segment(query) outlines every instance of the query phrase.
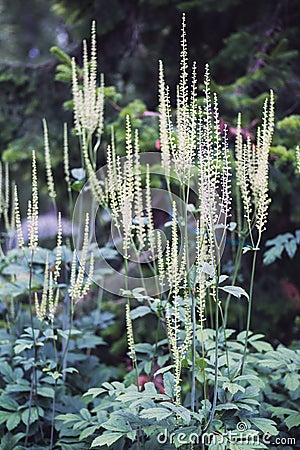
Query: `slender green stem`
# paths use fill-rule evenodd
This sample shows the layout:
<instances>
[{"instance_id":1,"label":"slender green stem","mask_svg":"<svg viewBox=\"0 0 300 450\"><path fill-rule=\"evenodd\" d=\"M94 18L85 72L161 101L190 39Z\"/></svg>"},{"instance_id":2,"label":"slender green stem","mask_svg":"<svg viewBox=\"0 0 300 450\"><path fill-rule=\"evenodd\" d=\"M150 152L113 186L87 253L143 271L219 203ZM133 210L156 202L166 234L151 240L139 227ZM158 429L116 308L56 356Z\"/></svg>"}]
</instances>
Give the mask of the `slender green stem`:
<instances>
[{"instance_id":1,"label":"slender green stem","mask_svg":"<svg viewBox=\"0 0 300 450\"><path fill-rule=\"evenodd\" d=\"M50 439L50 443L49 450L53 450L54 438L54 430L55 414L55 410L56 394L57 380L55 380L53 397L52 404L51 424Z\"/></svg>"},{"instance_id":2,"label":"slender green stem","mask_svg":"<svg viewBox=\"0 0 300 450\"><path fill-rule=\"evenodd\" d=\"M241 263L242 253L245 242L246 237L244 236L243 235L239 241L238 247L235 259L234 271L231 283L234 287L240 269ZM231 294L228 294L225 302L224 315L223 326L225 330L227 326L228 314L229 306L231 298Z\"/></svg>"},{"instance_id":3,"label":"slender green stem","mask_svg":"<svg viewBox=\"0 0 300 450\"><path fill-rule=\"evenodd\" d=\"M196 388L196 378L195 374L196 360L196 304L195 297L196 296L192 295L192 346L192 371L191 375L192 379L191 388L191 411L194 412L195 410Z\"/></svg>"},{"instance_id":4,"label":"slender green stem","mask_svg":"<svg viewBox=\"0 0 300 450\"><path fill-rule=\"evenodd\" d=\"M226 328L224 327L223 326L224 344L225 348L226 362L227 366L228 376L229 378L230 372L230 366L229 355L227 343ZM220 303L219 308L220 314L221 316L222 322L224 325L224 316L222 308Z\"/></svg>"},{"instance_id":5,"label":"slender green stem","mask_svg":"<svg viewBox=\"0 0 300 450\"><path fill-rule=\"evenodd\" d=\"M241 374L243 374L244 369L247 350L248 342L250 327L252 309L253 299L253 295L254 279L256 266L257 256L257 250L254 250L252 265L251 276L249 294L248 309L247 316L246 333L245 340L244 349L241 366ZM258 247L259 246L259 242L258 241L257 246Z\"/></svg>"},{"instance_id":6,"label":"slender green stem","mask_svg":"<svg viewBox=\"0 0 300 450\"><path fill-rule=\"evenodd\" d=\"M56 392L57 384L57 380L55 377L54 390L52 405L51 423L50 440L50 446L49 450L53 450L54 438L54 430L55 416L55 412ZM58 361L57 348L56 341L57 340L53 339L53 345L56 364L57 367ZM54 324L52 320L52 333L54 336Z\"/></svg>"},{"instance_id":7,"label":"slender green stem","mask_svg":"<svg viewBox=\"0 0 300 450\"><path fill-rule=\"evenodd\" d=\"M206 432L209 428L214 418L215 414L216 406L217 402L218 382L218 369L219 345L219 311L218 304L219 300L218 296L218 292L217 290L216 300L216 304L215 319L216 325L215 332L216 330L215 341L215 365L214 384L214 388L212 406L211 412L207 423L203 431L204 432Z\"/></svg>"},{"instance_id":8,"label":"slender green stem","mask_svg":"<svg viewBox=\"0 0 300 450\"><path fill-rule=\"evenodd\" d=\"M203 370L203 379L204 377L203 384L203 398L205 403L205 407L206 407L207 393L207 380L205 371L205 367ZM205 354L204 341L203 326L201 329L202 351L202 357L204 360Z\"/></svg>"},{"instance_id":9,"label":"slender green stem","mask_svg":"<svg viewBox=\"0 0 300 450\"><path fill-rule=\"evenodd\" d=\"M29 283L28 287L29 291L29 300L30 318L32 337L33 341L34 355L34 362L32 368L32 376L30 392L29 403L29 407L28 418L26 426L26 433L25 446L27 447L28 440L29 436L30 421L31 417L32 405L34 391L37 389L36 383L37 383L36 369L37 359L37 349L35 333L34 327L33 316L33 310L32 289L33 267L34 248L31 251L31 256L29 264Z\"/></svg>"},{"instance_id":10,"label":"slender green stem","mask_svg":"<svg viewBox=\"0 0 300 450\"><path fill-rule=\"evenodd\" d=\"M61 359L61 362L58 370L59 372L64 369L66 368L67 360L67 356L69 345L71 339L73 324L74 310L74 306L73 301L69 296L68 291L65 297L65 300L70 303L70 311L69 315L70 319L69 322L69 326L67 338L66 341L64 338L63 343L63 351ZM63 379L65 379L65 372L63 375Z\"/></svg>"}]
</instances>

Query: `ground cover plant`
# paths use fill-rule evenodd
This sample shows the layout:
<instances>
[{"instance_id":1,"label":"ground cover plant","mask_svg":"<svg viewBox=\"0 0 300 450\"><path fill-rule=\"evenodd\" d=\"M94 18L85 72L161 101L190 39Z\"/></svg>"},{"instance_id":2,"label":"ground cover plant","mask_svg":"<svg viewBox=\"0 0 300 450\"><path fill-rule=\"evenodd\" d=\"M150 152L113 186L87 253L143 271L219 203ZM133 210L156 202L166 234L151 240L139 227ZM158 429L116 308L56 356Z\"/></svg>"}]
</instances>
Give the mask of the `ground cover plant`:
<instances>
[{"instance_id":1,"label":"ground cover plant","mask_svg":"<svg viewBox=\"0 0 300 450\"><path fill-rule=\"evenodd\" d=\"M205 66L202 93L199 97L196 64L188 65L185 19L183 15L179 79L176 93L171 95L163 63L159 62L158 148L155 153L143 152L141 131L133 127L131 116L125 116L124 146L112 127L109 145L103 148L105 98L110 95L102 76L98 77L95 23L92 24L91 49L83 42L83 68L61 52L59 72L72 79L74 133L78 139L82 167L69 167L69 130L64 126L62 161L65 177L65 199L72 217L72 232L68 231L68 222L62 217L52 164L47 122L43 119L45 175L56 223L56 241L51 248L39 242L39 187L42 164L32 150L32 194L28 204L26 221L20 216L19 184L11 181L8 164L2 167L3 191L1 198L1 212L5 229L1 257L1 278L0 295L3 300L0 371L0 420L2 449L74 449L103 448L122 449L185 448L189 449L296 448L299 438L300 350L279 345L275 348L251 330L251 315L255 294L255 272L268 221L269 197L269 155L274 129L274 96L272 90L265 101L255 140L244 134L242 116L238 115L234 149L229 146L226 126L220 121L217 97L211 93L209 67ZM110 341L110 330L117 324L125 337L127 355L118 366L109 359L105 348ZM240 304L240 330L228 328L228 319L236 303ZM239 277L242 260L252 267L249 281ZM97 165L105 154L106 166Z\"/></svg>"}]
</instances>

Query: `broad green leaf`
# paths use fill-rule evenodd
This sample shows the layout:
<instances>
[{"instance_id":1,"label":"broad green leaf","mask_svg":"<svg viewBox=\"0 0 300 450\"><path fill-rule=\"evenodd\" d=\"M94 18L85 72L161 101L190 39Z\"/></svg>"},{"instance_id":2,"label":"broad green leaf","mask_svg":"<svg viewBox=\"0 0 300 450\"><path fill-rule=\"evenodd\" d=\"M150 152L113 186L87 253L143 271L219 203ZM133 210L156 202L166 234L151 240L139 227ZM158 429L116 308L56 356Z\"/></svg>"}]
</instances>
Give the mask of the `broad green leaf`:
<instances>
[{"instance_id":1,"label":"broad green leaf","mask_svg":"<svg viewBox=\"0 0 300 450\"><path fill-rule=\"evenodd\" d=\"M14 347L15 354L18 354L24 351L25 350L30 349L33 347L34 343L35 342L23 339L19 339L15 342L17 343Z\"/></svg>"},{"instance_id":2,"label":"broad green leaf","mask_svg":"<svg viewBox=\"0 0 300 450\"><path fill-rule=\"evenodd\" d=\"M79 440L83 440L94 433L98 428L99 430L100 425L94 425L96 426L91 426L86 428L86 429L82 431L79 437Z\"/></svg>"},{"instance_id":3,"label":"broad green leaf","mask_svg":"<svg viewBox=\"0 0 300 450\"><path fill-rule=\"evenodd\" d=\"M28 420L30 424L31 424L38 420L39 416L38 410L37 407L32 407L31 410L31 412L29 408L23 411L22 414L22 422L26 425L28 424Z\"/></svg>"},{"instance_id":4,"label":"broad green leaf","mask_svg":"<svg viewBox=\"0 0 300 450\"><path fill-rule=\"evenodd\" d=\"M236 383L226 382L224 382L223 385L223 389L226 389L233 395L239 391L244 392L245 392L245 388Z\"/></svg>"},{"instance_id":5,"label":"broad green leaf","mask_svg":"<svg viewBox=\"0 0 300 450\"><path fill-rule=\"evenodd\" d=\"M16 428L19 424L21 420L21 415L17 412L12 414L11 414L9 418L6 423L7 429L10 431Z\"/></svg>"},{"instance_id":6,"label":"broad green leaf","mask_svg":"<svg viewBox=\"0 0 300 450\"><path fill-rule=\"evenodd\" d=\"M291 391L294 391L299 387L300 383L300 376L296 373L287 373L284 378L283 381L286 388Z\"/></svg>"},{"instance_id":7,"label":"broad green leaf","mask_svg":"<svg viewBox=\"0 0 300 450\"><path fill-rule=\"evenodd\" d=\"M70 423L75 423L81 420L81 417L78 415L71 413L66 413L68 414L63 414L57 415L55 419L57 420L61 420L65 423L68 424L66 423L72 424Z\"/></svg>"},{"instance_id":8,"label":"broad green leaf","mask_svg":"<svg viewBox=\"0 0 300 450\"><path fill-rule=\"evenodd\" d=\"M42 387L38 387L37 391L38 395L43 396L41 397L53 398L54 396L54 389L49 387L44 387L44 386Z\"/></svg>"},{"instance_id":9,"label":"broad green leaf","mask_svg":"<svg viewBox=\"0 0 300 450\"><path fill-rule=\"evenodd\" d=\"M163 406L172 410L177 415L182 418L187 425L190 423L191 418L191 414L189 410L183 406L179 405L176 405L172 403L165 401L164 403L163 401Z\"/></svg>"},{"instance_id":10,"label":"broad green leaf","mask_svg":"<svg viewBox=\"0 0 300 450\"><path fill-rule=\"evenodd\" d=\"M166 372L163 376L163 382L165 394L171 398L174 398L174 394L175 394L174 390L175 384L175 380L174 375L170 372Z\"/></svg>"},{"instance_id":11,"label":"broad green leaf","mask_svg":"<svg viewBox=\"0 0 300 450\"><path fill-rule=\"evenodd\" d=\"M101 424L101 427L109 431L114 432L128 433L131 429L130 424L124 420L124 418L119 416L113 415L112 415L109 420Z\"/></svg>"},{"instance_id":12,"label":"broad green leaf","mask_svg":"<svg viewBox=\"0 0 300 450\"><path fill-rule=\"evenodd\" d=\"M87 410L89 409L83 408L80 411L80 413L84 420L85 419L86 421L90 421L91 419L91 415L89 411Z\"/></svg>"},{"instance_id":13,"label":"broad green leaf","mask_svg":"<svg viewBox=\"0 0 300 450\"><path fill-rule=\"evenodd\" d=\"M98 437L93 440L91 445L92 449L94 447L100 446L99 447L107 445L108 446L110 446L123 436L123 434L121 433L115 432L105 431L102 435Z\"/></svg>"},{"instance_id":14,"label":"broad green leaf","mask_svg":"<svg viewBox=\"0 0 300 450\"><path fill-rule=\"evenodd\" d=\"M8 420L12 413L7 411L0 411L0 424L4 423Z\"/></svg>"},{"instance_id":15,"label":"broad green leaf","mask_svg":"<svg viewBox=\"0 0 300 450\"><path fill-rule=\"evenodd\" d=\"M265 434L268 433L273 436L278 435L279 432L278 431L276 427L276 422L272 421L274 420L263 418L249 418L250 422L253 424L260 430Z\"/></svg>"},{"instance_id":16,"label":"broad green leaf","mask_svg":"<svg viewBox=\"0 0 300 450\"><path fill-rule=\"evenodd\" d=\"M235 382L241 381L245 381L254 386L257 386L263 388L265 385L264 381L257 376L248 374L249 375L242 375L238 376L235 378L234 379Z\"/></svg>"},{"instance_id":17,"label":"broad green leaf","mask_svg":"<svg viewBox=\"0 0 300 450\"><path fill-rule=\"evenodd\" d=\"M249 340L249 343L259 352L265 352L272 351L273 349L272 345L270 343L263 341L255 340L253 341Z\"/></svg>"},{"instance_id":18,"label":"broad green leaf","mask_svg":"<svg viewBox=\"0 0 300 450\"><path fill-rule=\"evenodd\" d=\"M294 413L288 416L284 421L289 429L300 426L300 413L298 412L294 412Z\"/></svg>"},{"instance_id":19,"label":"broad green leaf","mask_svg":"<svg viewBox=\"0 0 300 450\"><path fill-rule=\"evenodd\" d=\"M162 420L172 415L172 412L164 408L159 407L155 407L153 408L149 408L140 412L140 417L147 419L156 419L157 421Z\"/></svg>"},{"instance_id":20,"label":"broad green leaf","mask_svg":"<svg viewBox=\"0 0 300 450\"><path fill-rule=\"evenodd\" d=\"M14 399L7 395L4 394L0 396L0 403L1 409L4 408L10 411L16 411L19 407L19 405Z\"/></svg>"},{"instance_id":21,"label":"broad green leaf","mask_svg":"<svg viewBox=\"0 0 300 450\"><path fill-rule=\"evenodd\" d=\"M135 345L135 351L139 353L152 354L153 352L153 346L151 344L147 343L138 343L136 344Z\"/></svg>"},{"instance_id":22,"label":"broad green leaf","mask_svg":"<svg viewBox=\"0 0 300 450\"><path fill-rule=\"evenodd\" d=\"M99 345L107 345L105 341L104 341L102 337L95 335L91 333L85 333L84 336L77 339L76 344L79 349L92 348L90 349L94 348Z\"/></svg>"},{"instance_id":23,"label":"broad green leaf","mask_svg":"<svg viewBox=\"0 0 300 450\"><path fill-rule=\"evenodd\" d=\"M0 363L0 374L4 375L6 381L9 382L13 382L14 380L13 371L10 365L5 361L4 361Z\"/></svg>"},{"instance_id":24,"label":"broad green leaf","mask_svg":"<svg viewBox=\"0 0 300 450\"><path fill-rule=\"evenodd\" d=\"M106 392L106 390L102 388L90 388L88 391L83 394L83 397L91 395L94 398L105 392Z\"/></svg>"},{"instance_id":25,"label":"broad green leaf","mask_svg":"<svg viewBox=\"0 0 300 450\"><path fill-rule=\"evenodd\" d=\"M219 411L226 410L230 410L232 409L237 410L239 409L237 405L233 403L225 403L217 405L216 410Z\"/></svg>"},{"instance_id":26,"label":"broad green leaf","mask_svg":"<svg viewBox=\"0 0 300 450\"><path fill-rule=\"evenodd\" d=\"M150 308L151 307L145 306L139 306L132 310L131 311L131 319L134 320L139 317L142 317L152 312Z\"/></svg>"},{"instance_id":27,"label":"broad green leaf","mask_svg":"<svg viewBox=\"0 0 300 450\"><path fill-rule=\"evenodd\" d=\"M290 259L291 259L295 256L297 249L297 244L295 239L293 239L289 241L285 244L285 249Z\"/></svg>"}]
</instances>

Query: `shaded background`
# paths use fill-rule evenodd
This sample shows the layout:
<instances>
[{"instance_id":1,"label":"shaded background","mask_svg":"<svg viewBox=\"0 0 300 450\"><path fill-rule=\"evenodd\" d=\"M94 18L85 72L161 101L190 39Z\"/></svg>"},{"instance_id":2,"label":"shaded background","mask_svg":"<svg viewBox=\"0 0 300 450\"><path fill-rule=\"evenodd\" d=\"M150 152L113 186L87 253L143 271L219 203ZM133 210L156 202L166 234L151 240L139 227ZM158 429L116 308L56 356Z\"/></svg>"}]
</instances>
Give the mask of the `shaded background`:
<instances>
[{"instance_id":1,"label":"shaded background","mask_svg":"<svg viewBox=\"0 0 300 450\"><path fill-rule=\"evenodd\" d=\"M124 117L128 114L132 115L133 124L141 129L142 151L155 150L157 143L157 118L155 114L145 117L145 111L157 112L157 75L158 59L163 59L166 68L167 80L173 92L178 77L181 13L186 12L190 60L197 60L200 81L205 63L210 63L213 89L218 93L222 120L229 124L232 147L237 113L242 112L245 131L252 135L261 115L262 104L270 88L274 90L276 98L276 131L270 161L272 203L268 230L265 239L300 228L300 179L295 176L295 148L300 142L300 4L298 0L256 0L249 2L241 0L193 0L189 1L169 0L62 0L44 1L0 0L0 148L2 160L9 161L13 177L25 187L22 191L24 205L30 180L30 155L33 147L37 150L39 160L43 161L42 127L41 118L47 118L57 182L63 178L62 168L57 164L62 154L62 125L64 121L72 123L72 115L67 102L70 98L70 82L55 80L58 61L50 51L51 46L57 46L80 61L82 39L90 36L90 24L94 18L97 22L100 71L105 74L105 84L114 88L107 90L106 107L106 132L103 145L108 137L111 123L115 126L117 142L122 150L124 134ZM289 343L299 336L299 323L296 319L300 307L299 252L292 259L284 252L281 260L264 267L261 262L258 270L252 328L266 333L274 342ZM71 167L80 167L77 139L71 140ZM238 327L243 317L243 308L237 304L230 326ZM246 281L249 275L248 262L246 257L240 282ZM49 206L45 195L42 206L43 211L47 211Z\"/></svg>"}]
</instances>

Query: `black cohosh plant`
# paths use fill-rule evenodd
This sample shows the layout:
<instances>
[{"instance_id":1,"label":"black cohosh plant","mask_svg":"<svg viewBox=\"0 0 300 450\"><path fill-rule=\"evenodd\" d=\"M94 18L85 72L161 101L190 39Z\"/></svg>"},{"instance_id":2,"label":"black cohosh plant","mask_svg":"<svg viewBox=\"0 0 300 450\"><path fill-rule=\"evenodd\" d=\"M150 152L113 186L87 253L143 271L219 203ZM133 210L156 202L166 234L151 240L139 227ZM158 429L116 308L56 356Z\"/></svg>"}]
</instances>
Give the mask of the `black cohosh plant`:
<instances>
[{"instance_id":1,"label":"black cohosh plant","mask_svg":"<svg viewBox=\"0 0 300 450\"><path fill-rule=\"evenodd\" d=\"M26 291L31 322L14 346L15 363L23 364L27 375L28 395L25 413L13 397L15 390L4 388L0 398L6 402L5 413L0 418L7 434L16 429L18 448L80 449L106 447L114 449L180 448L243 449L227 432L243 431L253 448L267 448L262 435L278 436L277 424L270 415L284 421L283 434L300 423L295 402L300 397L299 352L280 347L276 350L250 331L256 261L267 221L270 200L268 192L268 158L274 126L273 92L265 102L262 124L258 129L255 143L243 140L239 116L235 148L229 148L226 128L221 130L217 98L210 91L209 68L205 68L203 99L198 100L196 63L192 65L191 82L189 75L185 23L183 15L180 74L176 95L176 115L174 119L168 87L165 80L163 62L159 62L159 130L160 152L151 157L141 152L139 130L132 131L130 116L126 118L125 157L120 157L112 129L111 143L106 150L107 166L98 171L97 159L103 133L105 93L103 75L98 85L95 22L92 26L90 59L86 42L83 46L83 68L79 70L74 59L70 61L74 115L74 132L78 137L82 160L81 179L87 180L74 206L71 188L71 170L69 166L68 132L65 125L63 160L70 209L74 208L77 224L71 249L63 244L62 218L59 212L56 251L42 251L38 246L38 185L35 152L32 161L32 197L28 205L28 244L24 238L19 210L18 190L15 186L11 220L8 215L9 205L8 169L1 203L4 222L17 230L18 249L7 257L23 258L28 273ZM68 352L77 334L82 338L73 321L75 305L87 295L93 283L123 297L128 349L131 369L124 379L91 386L76 405L64 403L61 397L67 374L78 369L69 366ZM98 209L109 213L113 231L110 240L121 263L117 270L103 270L103 264L112 257L108 247L98 250L94 237ZM226 328L232 298L247 302L248 310L245 329L238 333ZM238 233L239 245L235 255L235 267L230 279L222 271L222 258L228 232ZM48 191L56 213L57 203L47 125L44 119L45 166ZM136 342L135 320L142 318L157 325L155 342ZM250 286L236 286L242 257L245 252L253 254ZM61 330L55 325L60 307L69 317ZM11 386L12 373L0 366L6 383ZM8 419L10 408L15 408L17 416L14 425ZM36 271L35 260L43 252L42 269ZM161 208L168 219L155 226ZM15 357L28 349L30 362ZM280 405L270 406L280 387ZM153 177L160 178L160 188L153 187ZM51 404L44 407L43 394L51 399ZM236 180L235 197L232 193L233 176ZM201 440L210 432L211 442ZM42 384L49 383L49 376L52 383L51 390ZM280 363L273 374L274 360ZM283 381L277 382L286 369ZM39 429L39 439L33 439ZM86 361L92 358L87 352Z\"/></svg>"}]
</instances>

